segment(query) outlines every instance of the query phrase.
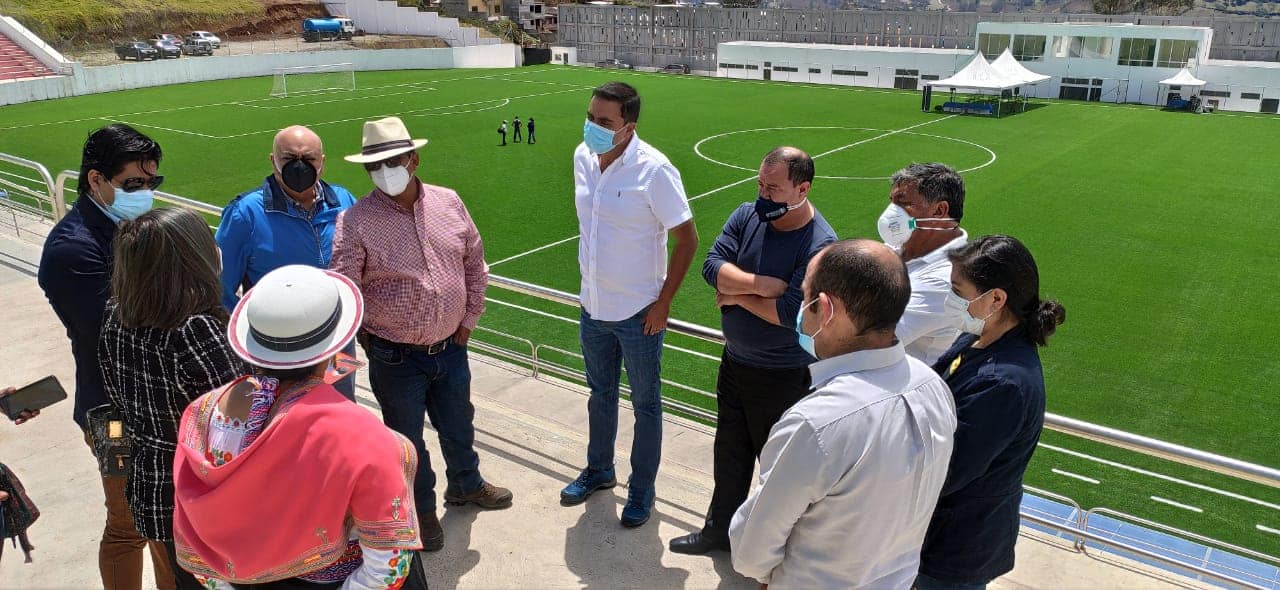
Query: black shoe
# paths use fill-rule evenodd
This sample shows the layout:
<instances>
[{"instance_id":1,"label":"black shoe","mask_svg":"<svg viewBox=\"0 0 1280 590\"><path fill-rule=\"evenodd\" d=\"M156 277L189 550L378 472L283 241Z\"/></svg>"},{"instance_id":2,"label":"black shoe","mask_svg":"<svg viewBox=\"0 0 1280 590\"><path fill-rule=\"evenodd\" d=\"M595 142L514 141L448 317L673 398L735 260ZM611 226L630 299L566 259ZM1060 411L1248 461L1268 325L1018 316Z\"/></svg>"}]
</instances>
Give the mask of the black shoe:
<instances>
[{"instance_id":1,"label":"black shoe","mask_svg":"<svg viewBox=\"0 0 1280 590\"><path fill-rule=\"evenodd\" d=\"M423 544L421 551L428 552L433 552L438 551L444 547L444 534L439 520L434 511L427 513L419 513L419 517L420 537Z\"/></svg>"},{"instance_id":2,"label":"black shoe","mask_svg":"<svg viewBox=\"0 0 1280 590\"><path fill-rule=\"evenodd\" d=\"M713 537L699 531L673 539L669 543L670 552L693 555L703 555L715 550L730 550L730 544L727 538Z\"/></svg>"}]
</instances>

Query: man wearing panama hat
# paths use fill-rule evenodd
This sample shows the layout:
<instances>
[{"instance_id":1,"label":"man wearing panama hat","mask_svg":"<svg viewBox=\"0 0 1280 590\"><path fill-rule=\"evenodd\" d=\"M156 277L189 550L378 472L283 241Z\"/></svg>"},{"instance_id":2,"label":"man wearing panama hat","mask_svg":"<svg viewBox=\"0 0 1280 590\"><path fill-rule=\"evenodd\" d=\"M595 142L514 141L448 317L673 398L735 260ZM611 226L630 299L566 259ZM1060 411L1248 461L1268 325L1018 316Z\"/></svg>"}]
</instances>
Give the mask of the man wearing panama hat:
<instances>
[{"instance_id":1,"label":"man wearing panama hat","mask_svg":"<svg viewBox=\"0 0 1280 590\"><path fill-rule=\"evenodd\" d=\"M436 516L435 478L423 438L424 414L438 433L446 467L447 484L443 497L448 504L474 504L487 510L510 507L512 492L486 482L479 472L479 458L474 449L474 408L470 401L470 375L466 344L484 308L484 293L488 278L481 237L460 197L453 190L423 183L415 177L425 139L412 139L401 119L390 117L364 123L361 151L344 159L364 166L376 188L339 217L330 268L352 279L362 289L367 309L362 328L362 342L370 361L370 381L387 426L407 437L416 447L419 465L415 479L415 494L425 551L443 548L443 533Z\"/></svg>"}]
</instances>

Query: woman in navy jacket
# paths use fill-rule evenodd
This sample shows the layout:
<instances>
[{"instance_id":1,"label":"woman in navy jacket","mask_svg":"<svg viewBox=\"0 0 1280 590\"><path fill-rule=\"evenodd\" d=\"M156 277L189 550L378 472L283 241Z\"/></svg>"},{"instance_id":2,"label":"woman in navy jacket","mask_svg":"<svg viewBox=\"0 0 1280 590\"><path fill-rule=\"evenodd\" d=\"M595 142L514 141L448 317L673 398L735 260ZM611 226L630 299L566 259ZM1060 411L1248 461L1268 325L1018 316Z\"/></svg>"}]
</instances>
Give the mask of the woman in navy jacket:
<instances>
[{"instance_id":1,"label":"woman in navy jacket","mask_svg":"<svg viewBox=\"0 0 1280 590\"><path fill-rule=\"evenodd\" d=\"M1065 319L1065 309L1057 301L1040 299L1038 270L1030 252L1015 238L997 235L984 237L950 252L952 289L947 302L948 311L956 316L963 333L934 366L953 391L959 420L949 471L923 545L917 587L921 590L984 588L991 580L1013 569L1024 473L1037 444L1044 421L1045 389L1038 349Z\"/></svg>"}]
</instances>

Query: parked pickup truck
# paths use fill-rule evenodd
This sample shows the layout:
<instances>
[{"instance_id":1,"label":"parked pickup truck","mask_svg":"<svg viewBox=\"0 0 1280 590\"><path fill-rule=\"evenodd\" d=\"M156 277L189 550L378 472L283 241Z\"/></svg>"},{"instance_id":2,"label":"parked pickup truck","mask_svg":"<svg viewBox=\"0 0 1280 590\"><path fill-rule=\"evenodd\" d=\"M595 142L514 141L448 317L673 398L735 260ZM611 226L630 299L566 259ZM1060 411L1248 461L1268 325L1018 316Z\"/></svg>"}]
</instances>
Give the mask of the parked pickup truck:
<instances>
[{"instance_id":1,"label":"parked pickup truck","mask_svg":"<svg viewBox=\"0 0 1280 590\"><path fill-rule=\"evenodd\" d=\"M181 49L184 55L198 56L201 55L213 55L214 48L213 44L209 41L190 36L185 39Z\"/></svg>"},{"instance_id":2,"label":"parked pickup truck","mask_svg":"<svg viewBox=\"0 0 1280 590\"><path fill-rule=\"evenodd\" d=\"M138 41L130 41L116 46L115 51L119 59L126 60L132 58L141 61L148 59L159 59L160 55L158 50L146 42Z\"/></svg>"},{"instance_id":3,"label":"parked pickup truck","mask_svg":"<svg viewBox=\"0 0 1280 590\"><path fill-rule=\"evenodd\" d=\"M309 42L338 39L350 40L355 32L354 22L346 18L312 18L303 20L303 29L302 34L304 41Z\"/></svg>"}]
</instances>

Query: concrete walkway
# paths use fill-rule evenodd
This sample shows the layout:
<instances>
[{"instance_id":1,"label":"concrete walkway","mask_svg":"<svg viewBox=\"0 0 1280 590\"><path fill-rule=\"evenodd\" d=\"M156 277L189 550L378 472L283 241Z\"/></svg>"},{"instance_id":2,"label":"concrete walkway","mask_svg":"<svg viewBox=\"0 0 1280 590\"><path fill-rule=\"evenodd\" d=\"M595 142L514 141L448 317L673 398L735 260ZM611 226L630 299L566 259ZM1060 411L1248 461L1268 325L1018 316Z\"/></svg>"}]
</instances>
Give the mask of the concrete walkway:
<instances>
[{"instance_id":1,"label":"concrete walkway","mask_svg":"<svg viewBox=\"0 0 1280 590\"><path fill-rule=\"evenodd\" d=\"M657 506L651 522L637 530L622 529L617 520L626 495L623 488L598 493L582 506L567 508L558 505L558 490L575 476L586 459L586 395L581 389L539 381L499 362L473 355L473 398L476 408L477 447L486 479L515 491L514 508L487 513L470 507L442 509L446 549L423 556L433 590L467 588L756 588L755 583L734 573L727 552L710 558L676 555L666 551L667 540L699 528L712 487L711 464L712 432L707 427L672 418L664 426L664 459L659 477ZM70 399L23 426L0 423L0 459L18 473L43 514L30 533L36 562L23 565L20 552L9 546L0 565L0 589L62 588L75 589L100 588L96 564L97 543L105 515L101 488L92 459L72 418ZM39 247L0 235L0 385L19 386L53 373L69 388L74 382L69 343L34 279ZM1018 543L1018 568L992 585L1000 589L1043 588L1174 588L1200 585L1121 559L1080 554L1057 540L1026 532ZM619 440L619 481L625 480L630 436L630 411L624 411ZM362 373L359 392L360 404L377 411ZM427 439L438 472L443 470L435 436L429 431ZM269 493L289 493L287 484Z\"/></svg>"}]
</instances>

